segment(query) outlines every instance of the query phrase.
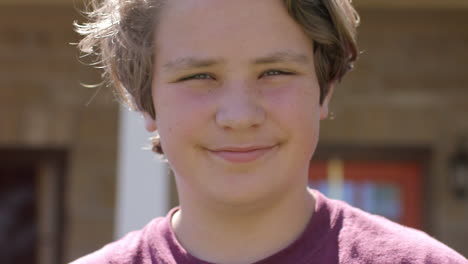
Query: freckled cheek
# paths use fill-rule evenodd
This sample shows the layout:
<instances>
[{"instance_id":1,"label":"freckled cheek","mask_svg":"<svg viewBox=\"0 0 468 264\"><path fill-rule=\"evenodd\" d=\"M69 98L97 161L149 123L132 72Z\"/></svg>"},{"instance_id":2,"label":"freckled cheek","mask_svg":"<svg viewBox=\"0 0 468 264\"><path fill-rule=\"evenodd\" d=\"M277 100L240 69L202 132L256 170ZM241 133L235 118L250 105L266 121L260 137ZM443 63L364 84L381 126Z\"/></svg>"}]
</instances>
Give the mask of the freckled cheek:
<instances>
[{"instance_id":1,"label":"freckled cheek","mask_svg":"<svg viewBox=\"0 0 468 264\"><path fill-rule=\"evenodd\" d=\"M290 86L278 87L278 88L264 93L265 100L269 106L268 108L277 116L287 120L293 121L299 125L313 124L320 114L318 101L319 103L318 93L315 92L301 86L295 85L288 85ZM309 88L313 90L313 87Z\"/></svg>"},{"instance_id":2,"label":"freckled cheek","mask_svg":"<svg viewBox=\"0 0 468 264\"><path fill-rule=\"evenodd\" d=\"M156 99L156 109L158 117L158 126L162 140L165 135L167 139L171 139L178 138L175 140L182 141L188 140L201 133L203 133L199 131L206 127L210 114L210 98L207 96L201 96L196 94L178 91L173 91L165 93L159 93L160 98Z\"/></svg>"},{"instance_id":3,"label":"freckled cheek","mask_svg":"<svg viewBox=\"0 0 468 264\"><path fill-rule=\"evenodd\" d=\"M289 149L294 157L301 157L309 160L316 146L319 134L320 107L319 106L319 94L312 91L306 90L300 86L290 86L283 89L279 89L266 94L265 98L269 105L270 115L274 122L277 124L286 132L288 141L291 143Z\"/></svg>"}]
</instances>

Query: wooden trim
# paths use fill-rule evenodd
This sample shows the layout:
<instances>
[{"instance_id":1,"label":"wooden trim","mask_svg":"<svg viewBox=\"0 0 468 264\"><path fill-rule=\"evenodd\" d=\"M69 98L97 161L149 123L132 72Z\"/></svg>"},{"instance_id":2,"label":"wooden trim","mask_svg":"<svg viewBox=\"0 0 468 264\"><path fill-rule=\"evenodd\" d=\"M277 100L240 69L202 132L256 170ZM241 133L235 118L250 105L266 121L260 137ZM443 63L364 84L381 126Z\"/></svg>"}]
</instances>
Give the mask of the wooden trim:
<instances>
[{"instance_id":1,"label":"wooden trim","mask_svg":"<svg viewBox=\"0 0 468 264\"><path fill-rule=\"evenodd\" d=\"M353 163L361 161L393 161L397 162L414 161L421 164L421 181L420 191L421 201L425 201L421 205L421 217L416 224L420 226L425 231L429 233L433 231L433 226L430 220L430 204L433 204L433 196L430 195L431 185L429 171L432 158L432 152L430 148L425 145L383 145L342 144L321 142L311 160L320 162L336 158L346 161L350 161ZM405 188L412 188L408 186Z\"/></svg>"},{"instance_id":2,"label":"wooden trim","mask_svg":"<svg viewBox=\"0 0 468 264\"><path fill-rule=\"evenodd\" d=\"M45 5L64 6L72 6L77 3L84 2L84 0L83 1L69 0L0 0L0 6L4 5L21 6L36 5L34 6L42 5L47 6Z\"/></svg>"},{"instance_id":3,"label":"wooden trim","mask_svg":"<svg viewBox=\"0 0 468 264\"><path fill-rule=\"evenodd\" d=\"M412 1L404 0L354 0L353 3L357 8L374 8L397 9L459 9L468 8L468 1L462 0L410 0Z\"/></svg>"},{"instance_id":4,"label":"wooden trim","mask_svg":"<svg viewBox=\"0 0 468 264\"><path fill-rule=\"evenodd\" d=\"M47 242L47 246L38 245L38 264L56 264L63 263L64 257L64 242L65 220L65 180L67 153L64 149L54 148L34 148L22 147L0 146L0 161L12 164L16 166L21 166L28 165L36 168L36 174L38 178L38 182L39 208L42 202L44 206L52 206L52 208L43 207L39 209L38 216L42 218L38 220L39 235L44 237L38 239L38 244L42 240Z\"/></svg>"},{"instance_id":5,"label":"wooden trim","mask_svg":"<svg viewBox=\"0 0 468 264\"><path fill-rule=\"evenodd\" d=\"M403 161L418 161L427 163L431 157L431 150L426 146L391 145L372 145L350 144L344 144L326 143L319 143L319 144L313 156L313 160L328 160L332 158L336 158L348 160L380 160Z\"/></svg>"}]
</instances>

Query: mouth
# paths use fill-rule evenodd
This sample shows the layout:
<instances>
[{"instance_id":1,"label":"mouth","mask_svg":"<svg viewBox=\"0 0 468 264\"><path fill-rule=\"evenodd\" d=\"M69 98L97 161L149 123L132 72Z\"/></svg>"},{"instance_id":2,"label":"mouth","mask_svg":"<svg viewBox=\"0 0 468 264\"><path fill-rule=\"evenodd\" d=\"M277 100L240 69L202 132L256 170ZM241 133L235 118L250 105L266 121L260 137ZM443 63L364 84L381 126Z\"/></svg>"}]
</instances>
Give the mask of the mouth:
<instances>
[{"instance_id":1,"label":"mouth","mask_svg":"<svg viewBox=\"0 0 468 264\"><path fill-rule=\"evenodd\" d=\"M214 149L208 149L209 152L215 156L229 162L234 163L246 163L255 161L277 149L278 145L269 145L267 146L253 146L243 147L235 146L225 147Z\"/></svg>"}]
</instances>

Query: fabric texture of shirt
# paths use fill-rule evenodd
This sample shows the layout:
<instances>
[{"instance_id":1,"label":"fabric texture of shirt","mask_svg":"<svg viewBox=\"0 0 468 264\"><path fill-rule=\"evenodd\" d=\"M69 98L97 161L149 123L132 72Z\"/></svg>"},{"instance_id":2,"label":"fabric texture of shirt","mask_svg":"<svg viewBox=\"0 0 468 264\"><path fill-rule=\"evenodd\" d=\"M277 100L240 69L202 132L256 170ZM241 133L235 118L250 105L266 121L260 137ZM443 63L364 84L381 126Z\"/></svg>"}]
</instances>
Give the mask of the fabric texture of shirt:
<instances>
[{"instance_id":1,"label":"fabric texture of shirt","mask_svg":"<svg viewBox=\"0 0 468 264\"><path fill-rule=\"evenodd\" d=\"M350 264L354 263L429 264L468 264L468 260L450 248L421 231L406 227L390 221L382 217L370 214L340 201L329 199L319 192L313 191L316 201L315 211L306 228L297 240L282 250L254 264L292 263L296 264L329 263L343 263ZM132 232L116 242L111 243L99 250L75 261L70 264L210 264L189 254L178 242L171 224L171 218L178 208L174 208L165 217L155 218L141 230ZM246 246L255 246L250 244L246 240Z\"/></svg>"}]
</instances>

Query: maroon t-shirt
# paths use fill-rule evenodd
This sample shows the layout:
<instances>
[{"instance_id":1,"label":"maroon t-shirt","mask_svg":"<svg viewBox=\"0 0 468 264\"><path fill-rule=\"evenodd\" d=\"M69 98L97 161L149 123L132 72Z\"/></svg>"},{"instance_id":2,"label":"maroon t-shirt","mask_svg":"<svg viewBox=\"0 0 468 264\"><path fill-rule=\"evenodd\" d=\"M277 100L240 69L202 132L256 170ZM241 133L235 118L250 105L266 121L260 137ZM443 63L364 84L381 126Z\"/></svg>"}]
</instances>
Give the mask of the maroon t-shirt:
<instances>
[{"instance_id":1,"label":"maroon t-shirt","mask_svg":"<svg viewBox=\"0 0 468 264\"><path fill-rule=\"evenodd\" d=\"M257 262L254 264L292 263L296 264L323 263L371 263L430 264L468 264L468 260L453 250L429 236L423 232L396 224L382 217L370 214L355 208L343 202L329 199L314 189L316 200L315 212L305 230L295 242L271 256ZM210 263L196 258L188 253L177 240L170 222L171 217L178 208L173 208L165 218L156 218L141 230L132 232L121 239L106 246L99 250L72 263L73 264L201 264ZM246 246L255 247L246 241Z\"/></svg>"}]
</instances>

